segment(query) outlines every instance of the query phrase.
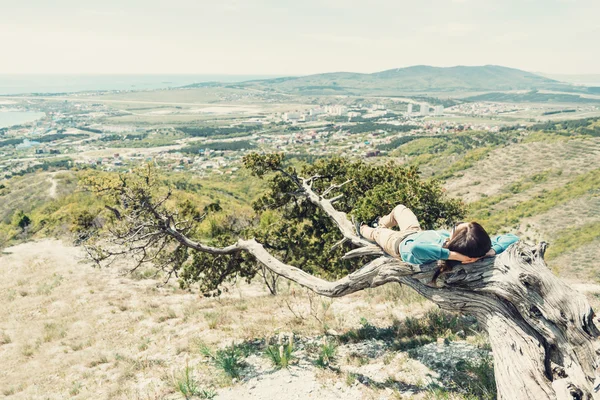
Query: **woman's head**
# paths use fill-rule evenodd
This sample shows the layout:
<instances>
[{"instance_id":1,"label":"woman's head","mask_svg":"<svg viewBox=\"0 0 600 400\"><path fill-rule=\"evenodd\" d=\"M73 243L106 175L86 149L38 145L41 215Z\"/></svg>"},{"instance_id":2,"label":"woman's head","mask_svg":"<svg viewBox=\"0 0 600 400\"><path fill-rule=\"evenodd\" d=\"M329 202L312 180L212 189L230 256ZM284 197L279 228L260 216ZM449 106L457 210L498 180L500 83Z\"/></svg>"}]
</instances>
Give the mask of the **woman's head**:
<instances>
[{"instance_id":1,"label":"woman's head","mask_svg":"<svg viewBox=\"0 0 600 400\"><path fill-rule=\"evenodd\" d=\"M460 253L466 256L476 258L482 257L491 249L491 240L488 234L482 226L476 222L469 222L467 223L460 223L455 226L451 236L445 246L448 250Z\"/></svg>"},{"instance_id":2,"label":"woman's head","mask_svg":"<svg viewBox=\"0 0 600 400\"><path fill-rule=\"evenodd\" d=\"M479 224L475 222L466 223L462 222L456 224L449 239L443 246L449 250L453 251L472 258L479 258L484 256L491 248L491 239L483 227ZM442 260L438 263L440 267L434 274L432 281L434 284L441 273L449 270L462 262L455 260Z\"/></svg>"}]
</instances>

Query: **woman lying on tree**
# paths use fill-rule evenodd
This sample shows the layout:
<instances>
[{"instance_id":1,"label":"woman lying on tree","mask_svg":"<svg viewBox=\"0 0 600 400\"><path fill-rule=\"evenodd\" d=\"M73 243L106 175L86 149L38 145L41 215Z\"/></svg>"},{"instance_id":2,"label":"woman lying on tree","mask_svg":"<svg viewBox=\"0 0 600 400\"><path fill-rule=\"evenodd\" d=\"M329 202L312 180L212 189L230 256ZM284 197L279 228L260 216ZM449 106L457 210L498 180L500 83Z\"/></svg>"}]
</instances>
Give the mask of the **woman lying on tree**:
<instances>
[{"instance_id":1,"label":"woman lying on tree","mask_svg":"<svg viewBox=\"0 0 600 400\"><path fill-rule=\"evenodd\" d=\"M520 239L513 234L499 235L491 239L483 227L475 222L460 222L455 225L451 232L444 230L422 230L418 220L414 213L403 205L397 205L391 213L379 219L375 228L364 224L357 226L358 233L366 239L377 243L387 254L400 259L408 263L416 265L439 261L441 267L436 276L458 264L465 264L474 262L484 257L493 256L502 252L510 245ZM399 231L392 230L393 226L398 226Z\"/></svg>"}]
</instances>

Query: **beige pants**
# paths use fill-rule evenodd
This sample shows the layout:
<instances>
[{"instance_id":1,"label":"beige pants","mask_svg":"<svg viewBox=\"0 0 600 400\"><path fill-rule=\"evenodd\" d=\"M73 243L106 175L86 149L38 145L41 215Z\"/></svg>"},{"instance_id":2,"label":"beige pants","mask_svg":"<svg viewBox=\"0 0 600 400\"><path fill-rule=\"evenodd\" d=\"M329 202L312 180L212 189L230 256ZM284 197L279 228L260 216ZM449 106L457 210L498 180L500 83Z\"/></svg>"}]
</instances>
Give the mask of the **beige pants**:
<instances>
[{"instance_id":1,"label":"beige pants","mask_svg":"<svg viewBox=\"0 0 600 400\"><path fill-rule=\"evenodd\" d=\"M391 213L381 218L377 228L372 228L365 225L361 226L361 234L367 239L376 242L388 254L400 258L398 248L401 242L408 236L421 230L418 219L412 211L403 205L398 205L393 209ZM398 225L399 232L390 228Z\"/></svg>"}]
</instances>

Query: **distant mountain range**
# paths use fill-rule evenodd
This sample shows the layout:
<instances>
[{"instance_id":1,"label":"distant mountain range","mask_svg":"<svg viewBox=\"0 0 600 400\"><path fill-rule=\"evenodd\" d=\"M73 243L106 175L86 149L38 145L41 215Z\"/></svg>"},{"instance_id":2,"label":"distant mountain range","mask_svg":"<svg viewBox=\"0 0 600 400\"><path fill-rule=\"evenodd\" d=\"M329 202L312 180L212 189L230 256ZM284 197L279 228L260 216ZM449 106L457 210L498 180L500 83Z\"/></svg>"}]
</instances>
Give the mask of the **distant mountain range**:
<instances>
[{"instance_id":1,"label":"distant mountain range","mask_svg":"<svg viewBox=\"0 0 600 400\"><path fill-rule=\"evenodd\" d=\"M228 85L239 87L251 87L293 94L315 94L382 95L397 95L414 93L441 92L479 92L525 90L551 90L575 93L595 93L600 94L600 90L591 89L562 82L539 75L517 69L492 65L484 66L464 66L448 67L416 66L395 69L369 74L343 72L319 74L296 77L287 77L245 82ZM204 86L207 84L198 84L197 86Z\"/></svg>"}]
</instances>

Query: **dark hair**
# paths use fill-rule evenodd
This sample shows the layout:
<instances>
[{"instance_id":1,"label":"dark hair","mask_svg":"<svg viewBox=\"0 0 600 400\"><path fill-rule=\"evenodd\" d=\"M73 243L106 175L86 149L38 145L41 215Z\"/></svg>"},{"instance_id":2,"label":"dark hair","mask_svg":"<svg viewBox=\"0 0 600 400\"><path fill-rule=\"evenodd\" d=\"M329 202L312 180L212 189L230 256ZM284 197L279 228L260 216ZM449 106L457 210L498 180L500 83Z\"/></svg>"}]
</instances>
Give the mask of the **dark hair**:
<instances>
[{"instance_id":1,"label":"dark hair","mask_svg":"<svg viewBox=\"0 0 600 400\"><path fill-rule=\"evenodd\" d=\"M469 222L466 226L459 229L454 232L451 239L447 240L443 247L451 251L457 252L469 257L476 258L482 257L491 249L491 240L488 234L482 226L476 222ZM441 260L438 264L440 268L436 272L431 282L435 283L437 278L442 272L450 270L462 262L455 260Z\"/></svg>"}]
</instances>

